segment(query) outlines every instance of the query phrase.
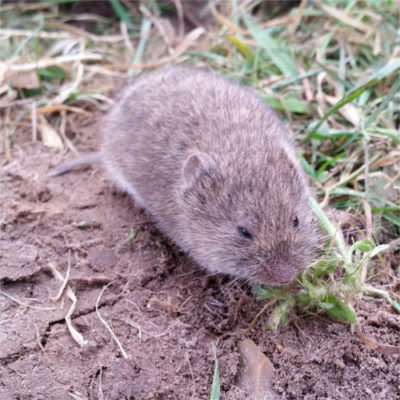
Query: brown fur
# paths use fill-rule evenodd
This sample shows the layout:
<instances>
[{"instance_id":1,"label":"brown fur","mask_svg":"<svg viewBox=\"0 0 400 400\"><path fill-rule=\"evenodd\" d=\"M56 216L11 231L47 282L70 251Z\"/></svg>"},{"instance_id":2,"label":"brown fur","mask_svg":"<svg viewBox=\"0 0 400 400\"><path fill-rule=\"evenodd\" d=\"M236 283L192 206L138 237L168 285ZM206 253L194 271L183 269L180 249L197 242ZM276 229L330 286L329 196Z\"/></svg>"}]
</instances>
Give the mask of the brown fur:
<instances>
[{"instance_id":1,"label":"brown fur","mask_svg":"<svg viewBox=\"0 0 400 400\"><path fill-rule=\"evenodd\" d=\"M169 67L139 76L121 95L105 122L101 152L101 158L112 180L133 196L138 204L150 212L161 230L205 268L212 272L226 273L255 283L278 285L290 282L310 260L316 240L316 225L308 204L308 183L297 157L293 141L274 112L250 89L203 70L179 67ZM253 236L249 239L240 234L237 227L243 227Z\"/></svg>"}]
</instances>

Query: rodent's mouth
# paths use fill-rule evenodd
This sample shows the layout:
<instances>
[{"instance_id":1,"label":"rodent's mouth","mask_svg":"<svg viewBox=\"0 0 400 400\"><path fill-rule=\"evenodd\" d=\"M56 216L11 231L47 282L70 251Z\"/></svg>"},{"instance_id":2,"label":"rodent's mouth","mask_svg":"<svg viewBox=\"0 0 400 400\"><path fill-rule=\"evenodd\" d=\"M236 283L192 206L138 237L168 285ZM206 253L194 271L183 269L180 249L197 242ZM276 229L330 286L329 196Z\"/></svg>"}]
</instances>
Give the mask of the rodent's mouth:
<instances>
[{"instance_id":1,"label":"rodent's mouth","mask_svg":"<svg viewBox=\"0 0 400 400\"><path fill-rule=\"evenodd\" d=\"M264 282L263 281L262 286L271 287L280 287L288 285L294 281L295 277L293 279L282 282L283 281L276 282L278 281L272 281ZM257 283L260 284L260 282Z\"/></svg>"},{"instance_id":2,"label":"rodent's mouth","mask_svg":"<svg viewBox=\"0 0 400 400\"><path fill-rule=\"evenodd\" d=\"M292 265L288 264L282 265L275 265L272 271L269 269L266 275L262 277L261 281L263 281L263 284L269 286L282 286L290 284L296 278L300 271Z\"/></svg>"}]
</instances>

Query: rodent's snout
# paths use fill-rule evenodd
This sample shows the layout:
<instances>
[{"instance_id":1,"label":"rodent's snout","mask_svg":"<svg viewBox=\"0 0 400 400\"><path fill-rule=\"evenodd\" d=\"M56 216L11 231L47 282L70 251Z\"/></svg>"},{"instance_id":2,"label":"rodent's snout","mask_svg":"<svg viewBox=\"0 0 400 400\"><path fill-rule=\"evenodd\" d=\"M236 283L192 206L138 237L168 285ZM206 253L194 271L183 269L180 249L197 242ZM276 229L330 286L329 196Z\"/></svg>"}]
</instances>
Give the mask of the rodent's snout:
<instances>
[{"instance_id":1,"label":"rodent's snout","mask_svg":"<svg viewBox=\"0 0 400 400\"><path fill-rule=\"evenodd\" d=\"M285 285L291 283L295 279L299 272L299 270L290 264L281 264L279 265L275 265L273 271L270 271L270 276L266 279L272 285L278 285L276 286Z\"/></svg>"},{"instance_id":2,"label":"rodent's snout","mask_svg":"<svg viewBox=\"0 0 400 400\"><path fill-rule=\"evenodd\" d=\"M287 266L287 265L281 268L281 272L279 273L277 278L278 278L279 283L283 284L287 284L293 281L297 275L299 271L295 268L291 266Z\"/></svg>"}]
</instances>

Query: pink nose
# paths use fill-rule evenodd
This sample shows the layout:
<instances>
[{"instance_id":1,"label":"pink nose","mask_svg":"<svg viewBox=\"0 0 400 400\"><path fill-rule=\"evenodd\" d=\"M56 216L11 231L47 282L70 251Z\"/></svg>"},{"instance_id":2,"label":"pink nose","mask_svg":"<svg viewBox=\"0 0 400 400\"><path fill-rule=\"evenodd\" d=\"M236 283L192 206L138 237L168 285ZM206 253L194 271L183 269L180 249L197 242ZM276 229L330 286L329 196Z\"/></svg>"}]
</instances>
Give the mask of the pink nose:
<instances>
[{"instance_id":1,"label":"pink nose","mask_svg":"<svg viewBox=\"0 0 400 400\"><path fill-rule=\"evenodd\" d=\"M291 282L297 276L298 272L292 265L284 264L282 265L277 265L275 270L274 273L274 278L278 284L287 284Z\"/></svg>"}]
</instances>

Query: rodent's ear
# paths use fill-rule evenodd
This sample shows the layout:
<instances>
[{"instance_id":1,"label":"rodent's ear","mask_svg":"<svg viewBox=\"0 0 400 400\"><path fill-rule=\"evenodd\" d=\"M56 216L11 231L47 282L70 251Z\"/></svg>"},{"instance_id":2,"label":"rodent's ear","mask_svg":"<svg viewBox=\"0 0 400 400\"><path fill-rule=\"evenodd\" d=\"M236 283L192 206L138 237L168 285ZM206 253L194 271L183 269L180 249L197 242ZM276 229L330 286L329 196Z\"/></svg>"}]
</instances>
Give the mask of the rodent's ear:
<instances>
[{"instance_id":1,"label":"rodent's ear","mask_svg":"<svg viewBox=\"0 0 400 400\"><path fill-rule=\"evenodd\" d=\"M214 160L210 156L205 153L197 151L197 152L190 154L184 163L183 170L183 175L185 182L185 187L192 187L197 181L200 177L206 174L211 175L215 171L216 167Z\"/></svg>"}]
</instances>

